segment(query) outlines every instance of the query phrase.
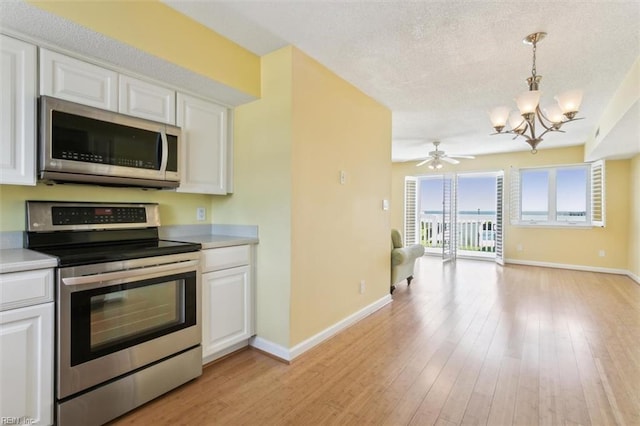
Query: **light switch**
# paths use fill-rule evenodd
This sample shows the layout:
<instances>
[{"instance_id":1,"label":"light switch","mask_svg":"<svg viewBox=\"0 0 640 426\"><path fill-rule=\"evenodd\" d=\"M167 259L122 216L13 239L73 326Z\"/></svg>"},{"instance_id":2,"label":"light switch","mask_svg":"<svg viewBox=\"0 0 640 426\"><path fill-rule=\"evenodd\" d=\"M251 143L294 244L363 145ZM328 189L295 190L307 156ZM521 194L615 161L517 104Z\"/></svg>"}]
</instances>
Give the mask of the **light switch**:
<instances>
[{"instance_id":1,"label":"light switch","mask_svg":"<svg viewBox=\"0 0 640 426\"><path fill-rule=\"evenodd\" d=\"M385 199L383 199L382 204L382 209L386 211L389 210L389 200Z\"/></svg>"},{"instance_id":2,"label":"light switch","mask_svg":"<svg viewBox=\"0 0 640 426\"><path fill-rule=\"evenodd\" d=\"M345 171L341 170L340 173L340 184L345 184L346 180L346 175Z\"/></svg>"}]
</instances>

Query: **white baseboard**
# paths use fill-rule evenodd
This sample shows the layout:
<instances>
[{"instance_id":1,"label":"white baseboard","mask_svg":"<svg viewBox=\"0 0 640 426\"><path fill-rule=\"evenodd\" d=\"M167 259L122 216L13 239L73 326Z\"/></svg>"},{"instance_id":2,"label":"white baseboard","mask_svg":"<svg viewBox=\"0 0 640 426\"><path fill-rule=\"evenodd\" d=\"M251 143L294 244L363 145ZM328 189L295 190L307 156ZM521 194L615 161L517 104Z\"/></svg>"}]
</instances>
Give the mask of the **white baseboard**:
<instances>
[{"instance_id":1,"label":"white baseboard","mask_svg":"<svg viewBox=\"0 0 640 426\"><path fill-rule=\"evenodd\" d=\"M536 266L543 267L564 269L584 271L605 273L623 275L630 275L629 271L623 269L609 268L582 265L564 264L546 262L511 259L505 259L505 263L510 264L514 264L530 266Z\"/></svg>"},{"instance_id":2,"label":"white baseboard","mask_svg":"<svg viewBox=\"0 0 640 426\"><path fill-rule=\"evenodd\" d=\"M388 304L392 302L391 294L389 294L358 311L302 342L291 348L287 348L269 341L258 336L255 337L250 340L250 345L273 356L281 359L285 361L291 361L302 354L357 322Z\"/></svg>"},{"instance_id":3,"label":"white baseboard","mask_svg":"<svg viewBox=\"0 0 640 426\"><path fill-rule=\"evenodd\" d=\"M637 275L630 271L627 271L627 275L633 280L637 283L640 284L640 275Z\"/></svg>"},{"instance_id":4,"label":"white baseboard","mask_svg":"<svg viewBox=\"0 0 640 426\"><path fill-rule=\"evenodd\" d=\"M291 361L290 353L289 349L285 347L272 342L268 340L262 338L258 336L253 336L249 341L249 345L261 351L265 352L274 357L286 362Z\"/></svg>"},{"instance_id":5,"label":"white baseboard","mask_svg":"<svg viewBox=\"0 0 640 426\"><path fill-rule=\"evenodd\" d=\"M203 357L203 361L202 364L205 365L210 363L245 347L248 346L249 339L245 339L243 340L215 353Z\"/></svg>"}]
</instances>

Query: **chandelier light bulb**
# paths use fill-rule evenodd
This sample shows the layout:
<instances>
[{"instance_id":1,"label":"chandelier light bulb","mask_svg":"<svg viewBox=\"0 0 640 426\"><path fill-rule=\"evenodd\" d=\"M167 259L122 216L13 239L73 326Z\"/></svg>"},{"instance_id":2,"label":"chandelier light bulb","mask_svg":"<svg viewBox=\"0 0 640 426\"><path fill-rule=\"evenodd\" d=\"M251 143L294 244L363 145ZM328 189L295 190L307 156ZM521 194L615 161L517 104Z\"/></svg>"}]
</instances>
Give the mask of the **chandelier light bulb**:
<instances>
[{"instance_id":1,"label":"chandelier light bulb","mask_svg":"<svg viewBox=\"0 0 640 426\"><path fill-rule=\"evenodd\" d=\"M541 92L538 90L530 90L519 95L516 99L516 103L521 115L531 114L535 113L538 106L541 95Z\"/></svg>"},{"instance_id":2,"label":"chandelier light bulb","mask_svg":"<svg viewBox=\"0 0 640 426\"><path fill-rule=\"evenodd\" d=\"M518 111L512 111L509 117L509 124L512 131L516 133L521 134L525 131L526 127L526 122L523 118Z\"/></svg>"},{"instance_id":3,"label":"chandelier light bulb","mask_svg":"<svg viewBox=\"0 0 640 426\"><path fill-rule=\"evenodd\" d=\"M498 132L502 131L506 124L510 113L510 108L503 106L494 108L489 112L490 120L494 129Z\"/></svg>"},{"instance_id":4,"label":"chandelier light bulb","mask_svg":"<svg viewBox=\"0 0 640 426\"><path fill-rule=\"evenodd\" d=\"M564 118L564 114L560 107L554 104L555 105L551 105L544 110L544 114L547 119L556 126L563 123Z\"/></svg>"},{"instance_id":5,"label":"chandelier light bulb","mask_svg":"<svg viewBox=\"0 0 640 426\"><path fill-rule=\"evenodd\" d=\"M582 101L583 94L581 90L572 90L561 93L554 98L558 103L558 104L564 115L568 116L571 115L575 115L579 111L580 105Z\"/></svg>"}]
</instances>

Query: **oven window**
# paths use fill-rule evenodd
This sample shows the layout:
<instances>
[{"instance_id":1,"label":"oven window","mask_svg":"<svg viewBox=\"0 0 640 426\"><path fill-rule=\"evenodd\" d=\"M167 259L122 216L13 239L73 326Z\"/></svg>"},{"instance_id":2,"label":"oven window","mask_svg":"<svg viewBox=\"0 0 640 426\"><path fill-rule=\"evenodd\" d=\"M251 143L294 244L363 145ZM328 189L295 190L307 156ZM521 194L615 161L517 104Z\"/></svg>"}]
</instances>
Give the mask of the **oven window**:
<instances>
[{"instance_id":1,"label":"oven window","mask_svg":"<svg viewBox=\"0 0 640 426\"><path fill-rule=\"evenodd\" d=\"M98 295L90 297L91 314L90 325L90 346L93 351L118 342L178 324L183 320L183 288L182 281L173 281L164 283L112 292L105 295Z\"/></svg>"},{"instance_id":2,"label":"oven window","mask_svg":"<svg viewBox=\"0 0 640 426\"><path fill-rule=\"evenodd\" d=\"M195 272L78 292L71 294L71 364L76 365L106 355L196 324L196 281Z\"/></svg>"}]
</instances>

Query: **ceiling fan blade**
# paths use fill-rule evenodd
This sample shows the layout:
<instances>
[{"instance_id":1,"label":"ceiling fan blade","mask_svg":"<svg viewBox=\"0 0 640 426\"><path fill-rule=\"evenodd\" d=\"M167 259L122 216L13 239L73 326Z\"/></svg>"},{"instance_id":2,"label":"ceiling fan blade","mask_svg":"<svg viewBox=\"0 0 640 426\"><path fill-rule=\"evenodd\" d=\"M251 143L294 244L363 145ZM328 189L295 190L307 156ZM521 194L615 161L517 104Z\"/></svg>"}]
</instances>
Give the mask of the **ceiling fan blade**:
<instances>
[{"instance_id":1,"label":"ceiling fan blade","mask_svg":"<svg viewBox=\"0 0 640 426\"><path fill-rule=\"evenodd\" d=\"M416 163L416 167L422 166L423 165L433 160L430 158L427 159L417 164Z\"/></svg>"},{"instance_id":2,"label":"ceiling fan blade","mask_svg":"<svg viewBox=\"0 0 640 426\"><path fill-rule=\"evenodd\" d=\"M465 155L448 155L449 158L454 158L471 159L475 159L475 156Z\"/></svg>"},{"instance_id":3,"label":"ceiling fan blade","mask_svg":"<svg viewBox=\"0 0 640 426\"><path fill-rule=\"evenodd\" d=\"M446 156L439 158L443 161L447 162L451 164L457 164L461 163L459 161L447 156Z\"/></svg>"}]
</instances>

